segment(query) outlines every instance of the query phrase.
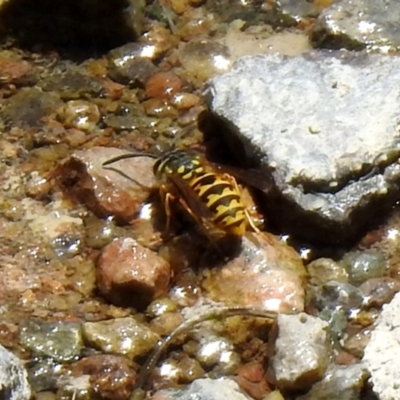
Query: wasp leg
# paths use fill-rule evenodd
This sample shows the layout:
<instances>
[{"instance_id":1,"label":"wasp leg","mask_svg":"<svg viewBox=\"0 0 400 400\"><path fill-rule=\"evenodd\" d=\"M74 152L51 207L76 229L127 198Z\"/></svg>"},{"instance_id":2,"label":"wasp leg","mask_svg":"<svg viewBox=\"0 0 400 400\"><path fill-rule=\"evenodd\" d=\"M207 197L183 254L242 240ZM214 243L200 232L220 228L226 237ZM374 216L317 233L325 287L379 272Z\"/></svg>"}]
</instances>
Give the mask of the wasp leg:
<instances>
[{"instance_id":1,"label":"wasp leg","mask_svg":"<svg viewBox=\"0 0 400 400\"><path fill-rule=\"evenodd\" d=\"M163 200L164 204L165 212L167 221L166 222L166 232L169 236L171 225L171 219L172 215L170 206L172 201L178 201L185 211L201 226L203 226L203 222L190 208L186 202L183 198L179 198L168 192L168 191L163 184L160 188L160 194Z\"/></svg>"},{"instance_id":2,"label":"wasp leg","mask_svg":"<svg viewBox=\"0 0 400 400\"><path fill-rule=\"evenodd\" d=\"M165 232L166 230L166 234L168 237L170 233L171 221L171 206L170 208L171 201L173 201L177 198L169 192L167 190L164 185L161 185L159 189L161 198L164 204L164 206L166 217L166 225Z\"/></svg>"}]
</instances>

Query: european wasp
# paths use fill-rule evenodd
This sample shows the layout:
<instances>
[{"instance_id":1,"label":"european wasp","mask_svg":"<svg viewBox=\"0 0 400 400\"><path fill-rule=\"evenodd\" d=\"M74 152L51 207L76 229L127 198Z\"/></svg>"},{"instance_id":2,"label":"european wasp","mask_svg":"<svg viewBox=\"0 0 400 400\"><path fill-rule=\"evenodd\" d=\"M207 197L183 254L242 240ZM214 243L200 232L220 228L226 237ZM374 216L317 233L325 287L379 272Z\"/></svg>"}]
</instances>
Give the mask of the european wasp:
<instances>
[{"instance_id":1,"label":"european wasp","mask_svg":"<svg viewBox=\"0 0 400 400\"><path fill-rule=\"evenodd\" d=\"M236 174L245 174L247 170L242 170L231 167L224 167L210 162L201 154L194 151L177 149L165 153L159 157L150 153L127 153L104 162L103 167L123 159L142 156L156 158L153 168L153 172L160 182L160 192L164 205L167 218L167 231L169 231L171 216L171 201L178 201L181 205L203 230L210 239L215 239L227 235L240 238L250 229L255 232L260 231L245 205L239 188L232 171ZM261 182L258 178L251 180ZM248 173L244 180L248 180ZM231 173L225 171L229 168Z\"/></svg>"}]
</instances>

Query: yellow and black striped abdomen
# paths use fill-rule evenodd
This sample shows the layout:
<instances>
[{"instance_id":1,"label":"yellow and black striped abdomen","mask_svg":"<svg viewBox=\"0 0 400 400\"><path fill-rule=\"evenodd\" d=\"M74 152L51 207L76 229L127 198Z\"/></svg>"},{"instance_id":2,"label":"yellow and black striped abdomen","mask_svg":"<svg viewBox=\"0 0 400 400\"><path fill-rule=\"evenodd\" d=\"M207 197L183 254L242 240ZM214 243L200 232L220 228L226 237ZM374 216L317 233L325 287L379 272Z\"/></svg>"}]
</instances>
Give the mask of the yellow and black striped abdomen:
<instances>
[{"instance_id":1,"label":"yellow and black striped abdomen","mask_svg":"<svg viewBox=\"0 0 400 400\"><path fill-rule=\"evenodd\" d=\"M226 179L223 175L211 172L200 174L189 181L189 184L200 199L210 211L213 216L213 223L220 229L231 235L240 236L244 236L246 229L246 220L245 207L242 202L241 198L233 182Z\"/></svg>"}]
</instances>

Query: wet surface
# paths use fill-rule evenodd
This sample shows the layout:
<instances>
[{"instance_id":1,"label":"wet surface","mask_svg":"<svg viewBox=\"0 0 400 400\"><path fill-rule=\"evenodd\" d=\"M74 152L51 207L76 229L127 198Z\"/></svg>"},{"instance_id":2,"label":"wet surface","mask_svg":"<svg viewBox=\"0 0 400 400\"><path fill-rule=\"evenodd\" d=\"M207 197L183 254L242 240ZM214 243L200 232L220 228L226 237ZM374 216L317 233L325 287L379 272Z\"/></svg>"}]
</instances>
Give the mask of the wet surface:
<instances>
[{"instance_id":1,"label":"wet surface","mask_svg":"<svg viewBox=\"0 0 400 400\"><path fill-rule=\"evenodd\" d=\"M348 106L336 109L331 98L320 97L321 80L300 90L287 92L289 82L299 75L308 76L327 58L318 48L310 55L310 48L339 43L350 51L355 43L378 52L397 49L391 15L397 15L391 1L372 14L369 2L294 1L240 2L187 0L99 2L95 0L64 3L48 0L12 0L0 2L0 182L0 386L20 399L63 400L73 400L146 398L190 399L193 393L205 398L269 399L374 399L392 395L379 363L391 364L390 379L397 380L398 344L392 339L389 352L378 346L390 325L395 326L399 275L399 216L396 173L398 149L391 150L394 129L376 123L388 116L384 104L393 106L392 127L397 127L396 70L397 54L388 59L377 55L352 53L345 55L350 65L364 59L363 82L353 103L380 104L372 110L367 107L351 108L349 131L336 124L334 130L387 154L387 160L376 159L376 153L355 151L362 169L354 174L345 168L317 179L326 191L337 183L334 193L365 174L368 186L356 181L359 204L387 184L392 207L386 212L379 201L369 208L361 204L356 226L346 213L342 214L346 233L327 223L325 233L314 230L314 242L306 241L306 226L313 216L307 212L303 223L295 218L297 210L286 211L287 230L273 210L281 206L269 176L246 154L236 136L207 113L209 79L226 72L244 55L280 53L269 57L277 60L275 69L265 66L266 73L290 106L282 115L271 111L282 106L282 99L255 97L255 102L236 104L235 117L245 118L248 111L257 111L249 123L264 121L284 131L310 125L314 137L319 125L300 117L307 96L317 96L311 116L319 115L321 126L332 125L331 110L339 121ZM236 190L248 210L245 236L214 241L215 219L223 213L212 204L228 194L215 185L194 197L191 184L171 174L156 180L153 170L155 158L176 148L204 152L210 160L201 165ZM285 147L283 160L262 160L277 171L290 163L295 165L296 186L306 186L316 167L303 166L293 145L303 146L294 133L279 145ZM288 67L283 55L308 60L310 68L288 69L285 80L273 74ZM341 69L337 70L338 94L345 96L353 83ZM131 151L139 156L103 166L104 162ZM348 17L339 32L337 12L340 7ZM331 135L330 150L337 160L338 141ZM230 90L239 90L243 74L230 82ZM346 229L357 229L359 237L349 242ZM375 23L376 28L360 38L361 29ZM381 78L374 67L379 58ZM261 86L250 85L253 96ZM213 220L203 210L213 210ZM258 188L268 188L262 196Z\"/></svg>"}]
</instances>

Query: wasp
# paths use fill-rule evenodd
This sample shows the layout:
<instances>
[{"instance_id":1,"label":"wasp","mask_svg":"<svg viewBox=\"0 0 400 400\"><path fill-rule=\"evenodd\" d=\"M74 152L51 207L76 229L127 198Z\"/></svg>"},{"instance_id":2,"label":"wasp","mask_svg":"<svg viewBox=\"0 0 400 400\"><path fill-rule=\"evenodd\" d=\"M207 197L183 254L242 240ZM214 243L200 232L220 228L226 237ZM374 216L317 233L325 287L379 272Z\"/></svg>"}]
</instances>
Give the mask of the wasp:
<instances>
[{"instance_id":1,"label":"wasp","mask_svg":"<svg viewBox=\"0 0 400 400\"><path fill-rule=\"evenodd\" d=\"M141 156L148 156L156 159L153 168L153 173L160 182L160 193L163 200L167 221L167 233L169 229L171 217L171 201L178 201L186 211L203 229L207 236L213 239L228 235L240 238L250 229L255 232L260 231L243 201L235 176L224 171L221 166L209 162L202 154L195 151L176 149L167 152L160 156L149 153L129 153L118 156L102 163L106 166L123 159Z\"/></svg>"}]
</instances>

